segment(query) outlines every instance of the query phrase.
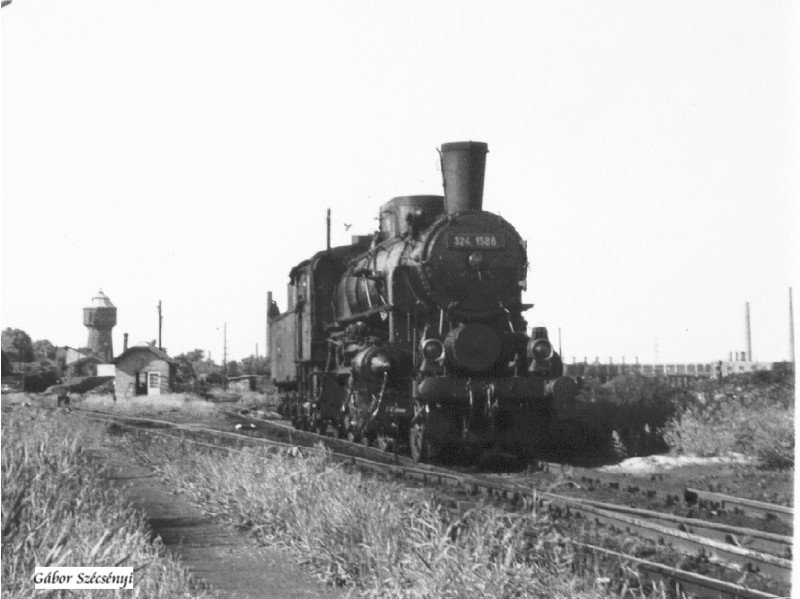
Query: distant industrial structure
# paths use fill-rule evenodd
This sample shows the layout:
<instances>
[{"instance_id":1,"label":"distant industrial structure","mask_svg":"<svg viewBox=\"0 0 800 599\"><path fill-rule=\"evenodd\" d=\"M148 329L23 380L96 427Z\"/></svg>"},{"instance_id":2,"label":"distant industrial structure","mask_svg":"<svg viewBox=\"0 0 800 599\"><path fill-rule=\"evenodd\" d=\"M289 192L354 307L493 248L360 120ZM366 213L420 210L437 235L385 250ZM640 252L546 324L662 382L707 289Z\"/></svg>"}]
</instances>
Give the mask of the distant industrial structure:
<instances>
[{"instance_id":1,"label":"distant industrial structure","mask_svg":"<svg viewBox=\"0 0 800 599\"><path fill-rule=\"evenodd\" d=\"M637 359L631 364L622 363L614 364L613 359L609 358L607 363L601 363L598 356L590 363L585 356L582 362L577 362L574 356L571 364L565 365L565 374L577 377L594 377L606 380L623 374L636 374L649 377L665 377L681 382L694 378L720 378L732 375L774 370L778 368L793 368L795 359L794 346L794 327L792 293L793 288L789 287L789 362L765 362L753 360L750 309L750 301L745 302L745 351L729 351L727 360L719 360L711 362L660 364L662 363L640 364ZM656 356L658 349L658 343L656 339Z\"/></svg>"},{"instance_id":2,"label":"distant industrial structure","mask_svg":"<svg viewBox=\"0 0 800 599\"><path fill-rule=\"evenodd\" d=\"M789 342L790 362L794 363L795 361L794 329L793 306L792 297L792 289L793 288L789 287Z\"/></svg>"},{"instance_id":3,"label":"distant industrial structure","mask_svg":"<svg viewBox=\"0 0 800 599\"><path fill-rule=\"evenodd\" d=\"M648 377L667 377L714 378L725 377L731 375L773 370L776 363L768 362L754 362L746 359L746 352L730 352L728 361L722 361L694 363L644 364L636 362L631 364L621 363L615 364L611 361L602 364L597 357L594 361L575 362L565 365L565 374L577 377L592 377L607 379L626 374L636 374Z\"/></svg>"},{"instance_id":4,"label":"distant industrial structure","mask_svg":"<svg viewBox=\"0 0 800 599\"><path fill-rule=\"evenodd\" d=\"M97 363L108 364L114 359L113 348L112 329L116 325L117 309L105 294L100 289L97 295L91 299L90 306L83 308L83 323L88 329L88 337L86 346L79 348L68 346L61 346L56 348L56 360L64 366L68 377L85 376L95 376Z\"/></svg>"},{"instance_id":5,"label":"distant industrial structure","mask_svg":"<svg viewBox=\"0 0 800 599\"><path fill-rule=\"evenodd\" d=\"M90 306L83 309L83 321L88 330L88 337L87 346L90 355L96 356L106 363L112 362L114 356L113 349L112 330L117 320L117 309L105 294L100 289L97 294L92 300Z\"/></svg>"},{"instance_id":6,"label":"distant industrial structure","mask_svg":"<svg viewBox=\"0 0 800 599\"><path fill-rule=\"evenodd\" d=\"M745 328L746 350L746 360L751 363L752 360L752 344L751 337L750 314L750 305L749 301L745 303Z\"/></svg>"}]
</instances>

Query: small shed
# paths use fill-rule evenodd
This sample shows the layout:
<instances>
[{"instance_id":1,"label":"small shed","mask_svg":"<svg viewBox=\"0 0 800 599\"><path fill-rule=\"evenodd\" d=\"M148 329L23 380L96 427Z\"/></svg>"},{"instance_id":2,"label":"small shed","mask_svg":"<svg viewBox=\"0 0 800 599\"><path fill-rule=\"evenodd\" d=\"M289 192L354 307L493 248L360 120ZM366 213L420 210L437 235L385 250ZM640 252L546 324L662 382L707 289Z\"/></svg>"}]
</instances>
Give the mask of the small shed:
<instances>
[{"instance_id":1,"label":"small shed","mask_svg":"<svg viewBox=\"0 0 800 599\"><path fill-rule=\"evenodd\" d=\"M177 362L160 349L150 345L131 346L113 360L116 368L115 381L115 387L118 397L129 397L139 395L158 395L171 392L177 366Z\"/></svg>"}]
</instances>

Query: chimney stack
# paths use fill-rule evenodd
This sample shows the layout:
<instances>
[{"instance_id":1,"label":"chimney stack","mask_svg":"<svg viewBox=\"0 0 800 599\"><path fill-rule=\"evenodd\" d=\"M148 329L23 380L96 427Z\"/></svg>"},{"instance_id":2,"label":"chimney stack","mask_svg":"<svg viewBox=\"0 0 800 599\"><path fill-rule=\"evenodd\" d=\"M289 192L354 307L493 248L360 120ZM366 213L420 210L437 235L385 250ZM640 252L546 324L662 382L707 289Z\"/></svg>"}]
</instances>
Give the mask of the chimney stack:
<instances>
[{"instance_id":1,"label":"chimney stack","mask_svg":"<svg viewBox=\"0 0 800 599\"><path fill-rule=\"evenodd\" d=\"M123 352L127 350L128 348L128 334L126 331L123 335Z\"/></svg>"},{"instance_id":2,"label":"chimney stack","mask_svg":"<svg viewBox=\"0 0 800 599\"><path fill-rule=\"evenodd\" d=\"M482 207L486 156L489 147L486 143L468 141L442 144L440 151L441 167L443 179L445 212L450 215L465 211L481 211Z\"/></svg>"},{"instance_id":3,"label":"chimney stack","mask_svg":"<svg viewBox=\"0 0 800 599\"><path fill-rule=\"evenodd\" d=\"M749 302L745 302L745 312L746 354L746 361L751 362L752 360L751 336L750 313L750 306Z\"/></svg>"},{"instance_id":4,"label":"chimney stack","mask_svg":"<svg viewBox=\"0 0 800 599\"><path fill-rule=\"evenodd\" d=\"M793 306L792 297L792 289L793 288L789 287L789 331L790 335L789 339L790 347L790 362L794 363L795 361L794 331Z\"/></svg>"}]
</instances>

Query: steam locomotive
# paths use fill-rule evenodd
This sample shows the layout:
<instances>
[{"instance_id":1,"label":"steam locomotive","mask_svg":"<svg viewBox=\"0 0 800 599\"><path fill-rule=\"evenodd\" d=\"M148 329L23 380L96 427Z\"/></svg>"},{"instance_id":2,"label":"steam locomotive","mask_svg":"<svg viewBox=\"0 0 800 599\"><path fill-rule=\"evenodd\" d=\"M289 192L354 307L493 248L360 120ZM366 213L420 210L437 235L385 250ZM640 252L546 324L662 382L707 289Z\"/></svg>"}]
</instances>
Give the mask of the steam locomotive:
<instances>
[{"instance_id":1,"label":"steam locomotive","mask_svg":"<svg viewBox=\"0 0 800 599\"><path fill-rule=\"evenodd\" d=\"M281 314L270 298L269 329L272 378L282 397L282 411L299 428L337 434L367 444L382 440L408 446L415 461L433 461L446 446L460 452L493 449L527 456L545 438L557 404L575 397L577 382L563 375L563 365L544 327L534 327L529 337L523 313L532 306L521 302L528 268L526 243L508 221L482 209L483 189L487 144L479 142L444 143L439 150L445 195L398 196L382 205L379 214L380 229L374 235L353 237L351 245L325 249L296 265L289 274L287 311Z\"/></svg>"}]
</instances>

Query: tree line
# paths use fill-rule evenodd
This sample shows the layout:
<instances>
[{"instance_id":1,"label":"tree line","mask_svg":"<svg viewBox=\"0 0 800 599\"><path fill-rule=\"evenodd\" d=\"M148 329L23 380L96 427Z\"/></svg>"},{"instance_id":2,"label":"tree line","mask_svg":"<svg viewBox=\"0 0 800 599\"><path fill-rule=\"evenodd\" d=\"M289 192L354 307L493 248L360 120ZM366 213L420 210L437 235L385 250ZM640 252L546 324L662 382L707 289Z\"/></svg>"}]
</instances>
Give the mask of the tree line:
<instances>
[{"instance_id":1,"label":"tree line","mask_svg":"<svg viewBox=\"0 0 800 599\"><path fill-rule=\"evenodd\" d=\"M29 335L22 329L8 327L2 331L2 376L6 377L15 373L55 372L62 376L66 374L67 367L63 353L59 355L58 347L46 339L33 341ZM214 384L222 380L226 374L228 378L252 374L259 376L269 375L270 371L268 359L262 356L251 355L239 361L235 360L226 361L225 368L207 357L203 349L195 349L173 357L178 365L177 378L186 385L198 380Z\"/></svg>"}]
</instances>

